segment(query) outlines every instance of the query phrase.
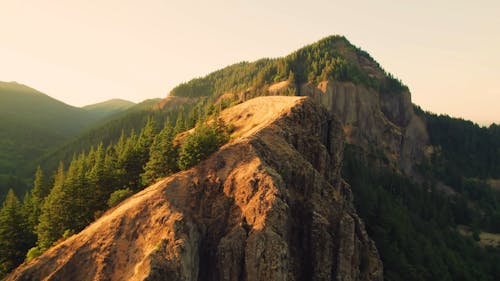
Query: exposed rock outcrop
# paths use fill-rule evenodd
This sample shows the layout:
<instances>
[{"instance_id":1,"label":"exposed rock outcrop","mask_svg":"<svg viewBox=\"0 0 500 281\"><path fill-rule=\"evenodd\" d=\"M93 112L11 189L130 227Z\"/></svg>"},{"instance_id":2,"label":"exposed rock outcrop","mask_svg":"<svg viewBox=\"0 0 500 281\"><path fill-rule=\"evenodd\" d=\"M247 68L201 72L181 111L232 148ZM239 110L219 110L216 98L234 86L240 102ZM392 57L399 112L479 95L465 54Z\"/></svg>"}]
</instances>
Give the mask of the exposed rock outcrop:
<instances>
[{"instance_id":1,"label":"exposed rock outcrop","mask_svg":"<svg viewBox=\"0 0 500 281\"><path fill-rule=\"evenodd\" d=\"M383 152L394 169L402 171L409 175L415 176L415 165L421 162L425 155L425 149L429 142L426 127L424 121L414 113L410 93L406 91L401 93L380 93L374 90L348 82L324 81L316 85L309 83L300 86L300 95L310 96L339 117L344 127L347 141L369 149Z\"/></svg>"},{"instance_id":2,"label":"exposed rock outcrop","mask_svg":"<svg viewBox=\"0 0 500 281\"><path fill-rule=\"evenodd\" d=\"M350 189L340 176L344 137L341 123L319 105L304 97L260 97L221 112L222 119L235 126L233 140L205 161L191 169L171 176L140 192L108 212L80 233L71 237L34 260L21 266L10 275L6 280L121 280L382 280L382 265L373 242L368 236L352 205ZM364 116L342 116L359 122ZM353 102L346 97L345 105Z\"/></svg>"}]
</instances>

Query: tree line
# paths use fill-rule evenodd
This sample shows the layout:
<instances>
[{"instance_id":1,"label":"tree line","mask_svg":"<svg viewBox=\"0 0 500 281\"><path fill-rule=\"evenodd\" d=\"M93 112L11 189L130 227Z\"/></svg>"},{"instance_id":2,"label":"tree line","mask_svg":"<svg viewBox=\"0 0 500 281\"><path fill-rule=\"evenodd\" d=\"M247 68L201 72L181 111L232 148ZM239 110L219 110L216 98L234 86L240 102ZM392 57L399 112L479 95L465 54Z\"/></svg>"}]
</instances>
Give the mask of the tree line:
<instances>
[{"instance_id":1,"label":"tree line","mask_svg":"<svg viewBox=\"0 0 500 281\"><path fill-rule=\"evenodd\" d=\"M80 231L109 208L114 206L127 197L162 178L181 170L190 168L204 159L229 140L229 129L219 117L207 123L208 115L200 116L192 132L186 135L181 142L174 141L176 135L188 129L186 120L181 113L175 123L167 120L159 130L153 118L149 118L143 128L137 133L132 129L127 135L122 131L120 138L115 142L105 146L101 143L92 147L86 152L75 154L67 167L61 162L52 176L48 178L39 166L36 172L32 188L21 201L11 189L8 193L0 211L0 278L25 260L29 260L39 255L48 248L71 235Z\"/></svg>"},{"instance_id":2,"label":"tree line","mask_svg":"<svg viewBox=\"0 0 500 281\"><path fill-rule=\"evenodd\" d=\"M402 82L383 70L368 53L354 46L344 36L330 36L296 51L286 57L270 59L266 58L251 62L240 62L195 79L183 83L172 89L170 95L174 96L195 97L205 97L214 96L218 97L227 92L258 91L276 82L288 80L295 85L308 82L317 83L325 80L346 81L352 82L383 93L399 93L408 89ZM381 79L369 74L360 61L369 61L385 75Z\"/></svg>"}]
</instances>

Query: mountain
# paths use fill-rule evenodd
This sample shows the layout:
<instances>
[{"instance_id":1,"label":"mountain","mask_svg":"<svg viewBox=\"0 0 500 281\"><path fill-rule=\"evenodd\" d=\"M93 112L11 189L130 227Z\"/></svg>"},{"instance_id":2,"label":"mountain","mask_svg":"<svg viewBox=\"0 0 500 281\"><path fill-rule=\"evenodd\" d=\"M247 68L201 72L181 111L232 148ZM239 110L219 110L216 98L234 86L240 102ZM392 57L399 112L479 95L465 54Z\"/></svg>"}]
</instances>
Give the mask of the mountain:
<instances>
[{"instance_id":1,"label":"mountain","mask_svg":"<svg viewBox=\"0 0 500 281\"><path fill-rule=\"evenodd\" d=\"M292 95L309 96L321 104L340 119L346 138L346 151L344 161L343 175L352 188L355 206L367 226L367 232L375 241L384 265L384 279L392 280L497 280L500 276L495 264L500 260L499 248L479 249L487 245L479 237L500 232L495 226L500 218L500 193L489 184L499 178L498 169L496 158L499 142L496 125L485 129L466 121L453 119L415 111L408 88L386 71L366 52L352 45L344 36L331 36L304 47L285 57L239 63L177 86L170 94L176 102L185 97L214 104L216 108L224 108L260 95ZM460 231L464 225L474 230L476 241L472 241ZM163 101L168 104L170 96Z\"/></svg>"},{"instance_id":2,"label":"mountain","mask_svg":"<svg viewBox=\"0 0 500 281\"><path fill-rule=\"evenodd\" d=\"M500 192L497 188L500 177L498 157L500 144L498 125L482 128L468 121L432 114L413 105L408 87L388 73L366 52L351 44L344 36L331 36L300 49L285 57L238 63L175 87L167 97L151 108L126 116L119 116L94 132L89 142L63 155L76 154L67 169L60 168L52 191L45 204L45 228L52 222L58 223L47 246L39 243L28 255L31 259L8 276L8 280L28 280L50 275L52 279L137 279L160 280L166 276L174 280L492 280L500 280L500 242ZM112 194L128 194L139 192L102 215L89 198L96 194L115 199ZM213 134L225 135L206 126L225 122L232 131L229 142L213 154ZM151 164L161 168L166 162L158 182L148 187L138 179ZM200 160L207 154L209 159L178 173L181 166L169 167L186 155ZM50 210L66 204L70 219L51 217ZM169 156L158 147L164 137ZM59 201L61 189L73 197ZM37 258L38 253L54 241L55 245ZM95 216L97 221L83 229ZM158 134L163 122L168 125Z\"/></svg>"},{"instance_id":3,"label":"mountain","mask_svg":"<svg viewBox=\"0 0 500 281\"><path fill-rule=\"evenodd\" d=\"M21 176L24 171L24 167L48 150L55 147L74 136L94 122L97 118L82 109L71 106L54 99L36 90L15 82L0 82L0 126L3 130L0 130L0 183L1 193L6 193L7 183L11 177Z\"/></svg>"},{"instance_id":4,"label":"mountain","mask_svg":"<svg viewBox=\"0 0 500 281\"><path fill-rule=\"evenodd\" d=\"M233 140L201 164L190 170L171 176L144 190L105 214L79 234L70 238L34 261L19 268L6 280L34 280L49 276L51 280L76 279L149 280L191 280L300 280L320 278L326 280L382 280L382 267L374 244L368 237L352 205L349 188L341 179L340 172L342 158L343 132L339 122L311 100L297 97L264 97L251 100L222 112L220 116L226 123L234 125ZM99 259L87 259L90 253L99 255Z\"/></svg>"},{"instance_id":5,"label":"mountain","mask_svg":"<svg viewBox=\"0 0 500 281\"><path fill-rule=\"evenodd\" d=\"M160 99L148 99L111 115L105 116L87 129L83 130L80 134L64 143L49 151L34 161L37 165L41 165L46 171L55 171L59 162L69 163L74 155L89 150L92 146L97 147L101 142L105 145L116 143L122 132L129 132L133 130L138 133L145 124L149 116L154 113L153 109L160 101ZM159 116L158 123L163 125L165 116Z\"/></svg>"},{"instance_id":6,"label":"mountain","mask_svg":"<svg viewBox=\"0 0 500 281\"><path fill-rule=\"evenodd\" d=\"M206 100L226 106L230 104L260 95L291 95L310 96L340 117L347 135L348 142L359 145L367 149L383 152L394 168L401 170L408 174L414 174L414 166L422 160L423 151L428 143L428 136L422 119L414 114L410 93L407 87L388 73L366 52L353 45L343 36L330 36L310 45L306 46L283 58L269 59L262 59L252 63L244 62L233 65L175 87L163 103L175 98L176 102L183 98Z\"/></svg>"},{"instance_id":7,"label":"mountain","mask_svg":"<svg viewBox=\"0 0 500 281\"><path fill-rule=\"evenodd\" d=\"M127 100L117 99L112 99L106 101L94 104L89 105L82 107L85 110L91 112L94 116L98 116L99 118L103 118L112 115L126 110L130 108L136 104Z\"/></svg>"}]
</instances>

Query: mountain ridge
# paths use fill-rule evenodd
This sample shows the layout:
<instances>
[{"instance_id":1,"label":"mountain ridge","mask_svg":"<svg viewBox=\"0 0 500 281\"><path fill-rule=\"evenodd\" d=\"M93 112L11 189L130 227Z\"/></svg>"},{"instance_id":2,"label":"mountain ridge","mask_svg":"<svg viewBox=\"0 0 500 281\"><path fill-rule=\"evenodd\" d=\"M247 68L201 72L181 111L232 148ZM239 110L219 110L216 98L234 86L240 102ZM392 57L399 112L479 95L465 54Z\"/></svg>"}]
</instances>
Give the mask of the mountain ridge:
<instances>
[{"instance_id":1,"label":"mountain ridge","mask_svg":"<svg viewBox=\"0 0 500 281\"><path fill-rule=\"evenodd\" d=\"M147 188L108 212L80 233L68 239L39 257L15 270L6 280L34 279L45 275L51 280L70 278L79 280L88 278L118 280L163 280L167 274L171 280L239 280L243 274L249 280L303 280L306 276L330 280L382 280L382 266L373 242L369 239L352 206L349 188L340 178L340 162L342 158L343 134L339 123L324 110L308 98L296 97L259 97L223 111L220 116L226 123L234 125L233 140L207 159L192 169L175 174ZM85 253L94 253L98 259L84 259ZM304 124L316 124L307 129ZM315 160L310 155L322 155Z\"/></svg>"},{"instance_id":2,"label":"mountain ridge","mask_svg":"<svg viewBox=\"0 0 500 281\"><path fill-rule=\"evenodd\" d=\"M410 91L404 84L386 72L365 52L349 43L344 37L332 36L305 47L283 58L259 60L251 63L238 63L179 85L166 98L152 108L133 116L119 119L95 132L115 131L105 137L111 143L116 143L121 128L131 128L130 139L120 138L121 146L137 143L145 152L144 141L138 141L133 129L141 135L154 131L153 123L161 124L167 122L176 133L188 130L173 142L174 151L181 146L194 126L219 115L234 128L231 142L194 168L171 176L137 194L84 230L53 248L32 263L22 265L15 274L36 276L38 269L56 278L70 278L74 268L84 268L103 279L138 278L158 279L167 274L175 280L251 280L260 276L262 280L284 279L307 280L312 277L321 280L381 280L426 280L498 280L499 248L481 248L482 233L498 233L500 194L490 187L500 168L493 152L500 146L498 125L485 129L464 121L425 113L412 105ZM112 165L116 147L108 146L105 153ZM297 101L301 106L279 105L278 99ZM131 165L133 173L140 174L142 165ZM90 150L87 142L77 153ZM145 185L127 185L136 191ZM141 152L140 159L147 159L148 153ZM473 234L463 235L464 226ZM134 273L118 268L135 268ZM303 97L261 97L271 95ZM94 144L103 138L97 133ZM110 216L112 227L105 228ZM278 115L276 108L284 108Z\"/></svg>"}]
</instances>

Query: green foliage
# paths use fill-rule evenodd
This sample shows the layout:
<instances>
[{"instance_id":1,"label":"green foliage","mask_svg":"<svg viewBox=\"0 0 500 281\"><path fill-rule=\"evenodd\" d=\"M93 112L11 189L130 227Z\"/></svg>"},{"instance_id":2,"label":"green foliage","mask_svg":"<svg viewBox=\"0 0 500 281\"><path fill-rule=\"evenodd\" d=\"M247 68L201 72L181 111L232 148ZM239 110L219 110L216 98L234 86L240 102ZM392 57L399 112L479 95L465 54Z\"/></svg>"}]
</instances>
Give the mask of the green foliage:
<instances>
[{"instance_id":1,"label":"green foliage","mask_svg":"<svg viewBox=\"0 0 500 281\"><path fill-rule=\"evenodd\" d=\"M26 220L21 211L22 206L21 203L14 193L12 189L10 189L0 211L0 278L20 264L24 259L24 255L33 239L28 231L26 231Z\"/></svg>"},{"instance_id":2,"label":"green foliage","mask_svg":"<svg viewBox=\"0 0 500 281\"><path fill-rule=\"evenodd\" d=\"M111 208L117 205L124 200L129 197L133 194L133 191L131 189L127 188L128 189L120 189L113 192L110 196L107 202L108 207Z\"/></svg>"},{"instance_id":3,"label":"green foliage","mask_svg":"<svg viewBox=\"0 0 500 281\"><path fill-rule=\"evenodd\" d=\"M23 209L24 213L27 218L30 231L34 232L36 225L38 225L42 206L46 196L49 194L50 190L49 186L45 179L43 172L39 166L35 174L35 178L32 191L27 193L23 201Z\"/></svg>"},{"instance_id":4,"label":"green foliage","mask_svg":"<svg viewBox=\"0 0 500 281\"><path fill-rule=\"evenodd\" d=\"M420 115L424 117L426 121L431 144L439 149L432 160L434 165L437 169L437 176L446 180L447 183L456 186L461 185L457 180L462 176L469 177L492 178L500 178L500 131L499 126L494 124L489 127L481 127L469 121L442 115L420 112Z\"/></svg>"},{"instance_id":5,"label":"green foliage","mask_svg":"<svg viewBox=\"0 0 500 281\"><path fill-rule=\"evenodd\" d=\"M201 124L196 127L193 133L189 134L186 138L180 150L178 164L180 169L187 169L195 165L206 158L215 151L222 145L228 141L229 137L228 130L221 120L218 120L211 124Z\"/></svg>"},{"instance_id":6,"label":"green foliage","mask_svg":"<svg viewBox=\"0 0 500 281\"><path fill-rule=\"evenodd\" d=\"M65 192L64 185L65 174L64 173L64 167L62 163L60 163L58 170L55 176L54 186L52 188L50 193L46 198L42 207L39 223L36 228L36 232L38 236L38 246L43 251L49 248L56 241L61 237L66 229L66 225L69 224L70 215L67 211L66 202L67 197Z\"/></svg>"},{"instance_id":7,"label":"green foliage","mask_svg":"<svg viewBox=\"0 0 500 281\"><path fill-rule=\"evenodd\" d=\"M162 130L154 139L149 152L149 160L144 168L144 172L141 176L143 185L147 185L152 183L159 179L175 172L178 170L177 160L178 156L178 149L173 143L174 133L173 129L169 123L167 122Z\"/></svg>"},{"instance_id":8,"label":"green foliage","mask_svg":"<svg viewBox=\"0 0 500 281\"><path fill-rule=\"evenodd\" d=\"M500 178L500 131L495 123L489 127L480 127L472 122L447 116L426 113L417 108L416 112L426 120L431 144L436 148L429 162L425 163L420 167L423 174L428 178L433 178L443 182L452 188L457 193L456 200L462 203L461 207L456 207L454 211L458 222L462 224L473 225L489 232L500 233L499 223L500 219L500 192L492 189L485 180L489 178Z\"/></svg>"},{"instance_id":9,"label":"green foliage","mask_svg":"<svg viewBox=\"0 0 500 281\"><path fill-rule=\"evenodd\" d=\"M97 116L101 119L110 116L123 112L129 109L135 105L135 103L126 100L118 99L114 99L106 101L81 107L85 110L91 113L95 116Z\"/></svg>"},{"instance_id":10,"label":"green foliage","mask_svg":"<svg viewBox=\"0 0 500 281\"><path fill-rule=\"evenodd\" d=\"M14 82L8 83L0 82L0 129L0 175L0 186L8 186L5 180L9 175L16 177L24 181L29 182L28 178L32 175L36 167L35 163L38 158L84 131L88 127L97 123L102 116L89 111L67 105L36 90ZM23 185L14 185L17 194L23 194L27 188ZM2 200L5 194L0 194L0 200ZM57 165L57 160L53 168Z\"/></svg>"},{"instance_id":11,"label":"green foliage","mask_svg":"<svg viewBox=\"0 0 500 281\"><path fill-rule=\"evenodd\" d=\"M384 276L386 280L500 280L500 272L497 268L500 261L500 249L481 249L471 238L461 236L456 229L457 216L455 210L464 207L463 203L446 196L431 186L421 186L411 181L407 178L377 164L378 158L373 155L367 155L355 146L348 146L345 152L343 170L343 176L350 184L354 194L354 202L359 215L364 220L368 233L375 242L384 265Z\"/></svg>"},{"instance_id":12,"label":"green foliage","mask_svg":"<svg viewBox=\"0 0 500 281\"><path fill-rule=\"evenodd\" d=\"M39 247L33 247L27 252L25 261L28 262L39 256L43 253L40 249Z\"/></svg>"},{"instance_id":13,"label":"green foliage","mask_svg":"<svg viewBox=\"0 0 500 281\"><path fill-rule=\"evenodd\" d=\"M237 92L250 90L252 96L267 94L265 87L275 82L287 80L299 84L307 82L319 82L323 80L349 81L386 93L398 93L409 90L401 82L385 72L367 53L354 46L343 36L330 36L310 45L306 46L283 58L271 59L263 59L253 62L243 62L235 64L209 74L204 77L195 79L181 84L173 89L170 94L174 96L195 97L218 97L227 92ZM378 79L376 74L380 74L383 76Z\"/></svg>"}]
</instances>

